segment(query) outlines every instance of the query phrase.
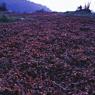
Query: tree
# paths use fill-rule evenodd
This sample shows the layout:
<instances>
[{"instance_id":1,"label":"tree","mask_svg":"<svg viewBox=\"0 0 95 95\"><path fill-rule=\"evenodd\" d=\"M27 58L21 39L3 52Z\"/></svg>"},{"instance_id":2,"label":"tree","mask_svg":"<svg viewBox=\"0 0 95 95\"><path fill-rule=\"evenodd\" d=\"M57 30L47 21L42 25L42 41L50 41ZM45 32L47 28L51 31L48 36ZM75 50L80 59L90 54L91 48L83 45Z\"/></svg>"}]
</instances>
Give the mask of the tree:
<instances>
[{"instance_id":1,"label":"tree","mask_svg":"<svg viewBox=\"0 0 95 95\"><path fill-rule=\"evenodd\" d=\"M91 13L90 7L90 3L89 2L86 6L86 3L83 9L81 5L77 8L77 10L75 11L83 13L88 13L86 14Z\"/></svg>"},{"instance_id":2,"label":"tree","mask_svg":"<svg viewBox=\"0 0 95 95\"><path fill-rule=\"evenodd\" d=\"M85 4L85 8L83 9L90 10L89 7L90 9L90 3L86 4L88 5Z\"/></svg>"},{"instance_id":3,"label":"tree","mask_svg":"<svg viewBox=\"0 0 95 95\"><path fill-rule=\"evenodd\" d=\"M82 6L81 5L76 9L81 10L82 10Z\"/></svg>"},{"instance_id":4,"label":"tree","mask_svg":"<svg viewBox=\"0 0 95 95\"><path fill-rule=\"evenodd\" d=\"M90 7L90 3L86 4L88 5L85 5L84 9L87 13L91 13Z\"/></svg>"}]
</instances>

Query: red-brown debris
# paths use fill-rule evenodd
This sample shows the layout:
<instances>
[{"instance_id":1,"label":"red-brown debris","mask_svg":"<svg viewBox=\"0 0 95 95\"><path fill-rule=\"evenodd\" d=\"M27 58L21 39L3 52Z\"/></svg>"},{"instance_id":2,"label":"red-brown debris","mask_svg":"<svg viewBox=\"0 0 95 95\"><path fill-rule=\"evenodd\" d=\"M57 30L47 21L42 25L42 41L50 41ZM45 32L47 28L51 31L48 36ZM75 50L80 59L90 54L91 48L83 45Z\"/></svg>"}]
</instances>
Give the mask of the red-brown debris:
<instances>
[{"instance_id":1,"label":"red-brown debris","mask_svg":"<svg viewBox=\"0 0 95 95\"><path fill-rule=\"evenodd\" d=\"M94 95L95 93L95 19L91 18L83 17L74 17L64 16L56 14L37 14L23 15L24 19L23 21L20 21L9 23L0 24L0 95Z\"/></svg>"}]
</instances>

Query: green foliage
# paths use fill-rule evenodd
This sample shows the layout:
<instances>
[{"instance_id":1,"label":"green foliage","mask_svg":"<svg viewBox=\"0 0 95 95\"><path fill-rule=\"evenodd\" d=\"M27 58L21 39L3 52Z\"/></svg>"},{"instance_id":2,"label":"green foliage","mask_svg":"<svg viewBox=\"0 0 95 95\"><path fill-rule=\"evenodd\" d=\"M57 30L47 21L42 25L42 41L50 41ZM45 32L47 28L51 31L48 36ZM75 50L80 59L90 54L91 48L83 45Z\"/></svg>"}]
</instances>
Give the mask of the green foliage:
<instances>
[{"instance_id":1,"label":"green foliage","mask_svg":"<svg viewBox=\"0 0 95 95\"><path fill-rule=\"evenodd\" d=\"M7 16L4 15L0 17L0 22L9 22L9 20Z\"/></svg>"},{"instance_id":2,"label":"green foliage","mask_svg":"<svg viewBox=\"0 0 95 95\"><path fill-rule=\"evenodd\" d=\"M12 17L7 16L7 15L4 14L0 16L0 23L7 23L16 21L16 19Z\"/></svg>"}]
</instances>

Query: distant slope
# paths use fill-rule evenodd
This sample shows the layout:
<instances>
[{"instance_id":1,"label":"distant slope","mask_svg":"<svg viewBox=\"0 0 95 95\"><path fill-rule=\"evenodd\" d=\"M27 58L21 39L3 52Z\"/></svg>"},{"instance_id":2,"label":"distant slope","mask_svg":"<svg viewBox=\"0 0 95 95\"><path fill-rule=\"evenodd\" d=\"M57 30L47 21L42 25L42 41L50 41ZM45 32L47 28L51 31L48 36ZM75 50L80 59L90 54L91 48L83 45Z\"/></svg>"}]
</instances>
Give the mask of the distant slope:
<instances>
[{"instance_id":1,"label":"distant slope","mask_svg":"<svg viewBox=\"0 0 95 95\"><path fill-rule=\"evenodd\" d=\"M45 6L38 4L25 0L0 0L0 4L5 3L6 3L6 5L9 11L10 10L14 12L23 13L23 12L28 13L34 12L38 10L44 9L46 11L50 11L50 9Z\"/></svg>"}]
</instances>

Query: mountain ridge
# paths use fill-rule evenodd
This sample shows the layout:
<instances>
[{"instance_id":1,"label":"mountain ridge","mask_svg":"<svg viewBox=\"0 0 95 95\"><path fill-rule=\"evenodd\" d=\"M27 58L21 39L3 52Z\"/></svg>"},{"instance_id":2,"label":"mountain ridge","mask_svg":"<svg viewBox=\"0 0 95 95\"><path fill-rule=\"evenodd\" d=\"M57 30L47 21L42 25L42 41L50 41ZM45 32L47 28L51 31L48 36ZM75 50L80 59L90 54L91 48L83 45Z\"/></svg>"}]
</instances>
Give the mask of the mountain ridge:
<instances>
[{"instance_id":1,"label":"mountain ridge","mask_svg":"<svg viewBox=\"0 0 95 95\"><path fill-rule=\"evenodd\" d=\"M31 2L27 0L0 0L0 4L5 3L8 10L13 11L11 12L24 13L30 13L43 9L48 12L52 11L51 10L45 6L38 4L37 4L33 2Z\"/></svg>"}]
</instances>

